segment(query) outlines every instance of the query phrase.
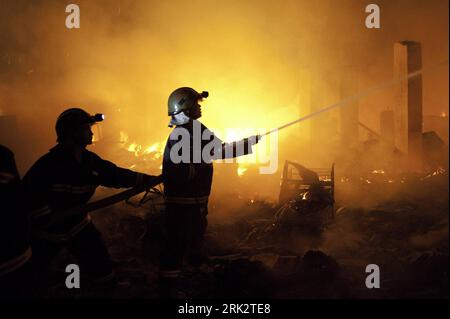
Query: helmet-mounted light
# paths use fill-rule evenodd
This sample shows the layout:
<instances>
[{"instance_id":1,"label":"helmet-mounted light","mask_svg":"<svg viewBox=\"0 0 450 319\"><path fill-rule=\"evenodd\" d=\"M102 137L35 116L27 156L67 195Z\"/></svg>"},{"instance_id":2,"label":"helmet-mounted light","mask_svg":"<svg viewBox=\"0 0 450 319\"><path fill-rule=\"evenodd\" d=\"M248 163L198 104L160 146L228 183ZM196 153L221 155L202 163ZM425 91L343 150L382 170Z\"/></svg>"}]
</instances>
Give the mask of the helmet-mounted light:
<instances>
[{"instance_id":1,"label":"helmet-mounted light","mask_svg":"<svg viewBox=\"0 0 450 319\"><path fill-rule=\"evenodd\" d=\"M200 96L203 100L203 98L207 98L209 95L210 94L206 91L202 91L200 94Z\"/></svg>"},{"instance_id":2,"label":"helmet-mounted light","mask_svg":"<svg viewBox=\"0 0 450 319\"><path fill-rule=\"evenodd\" d=\"M100 113L98 113L92 116L90 116L90 121L92 124L103 121L105 119L105 115Z\"/></svg>"}]
</instances>

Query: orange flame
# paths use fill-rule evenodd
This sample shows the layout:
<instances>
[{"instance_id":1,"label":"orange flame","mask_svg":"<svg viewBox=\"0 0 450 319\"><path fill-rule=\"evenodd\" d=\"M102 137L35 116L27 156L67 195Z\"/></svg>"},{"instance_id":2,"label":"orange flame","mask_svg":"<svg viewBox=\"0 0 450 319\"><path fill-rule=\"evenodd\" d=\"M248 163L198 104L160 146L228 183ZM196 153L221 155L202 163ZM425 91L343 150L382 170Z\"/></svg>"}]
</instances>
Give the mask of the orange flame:
<instances>
[{"instance_id":1,"label":"orange flame","mask_svg":"<svg viewBox=\"0 0 450 319\"><path fill-rule=\"evenodd\" d=\"M129 137L125 132L121 131L120 134L120 143L122 143L124 148L129 152L133 153L137 157L144 156L148 157L149 155L152 160L156 160L162 157L163 152L165 146L163 142L157 142L152 144L148 146L143 146L135 142L130 143L128 144Z\"/></svg>"}]
</instances>

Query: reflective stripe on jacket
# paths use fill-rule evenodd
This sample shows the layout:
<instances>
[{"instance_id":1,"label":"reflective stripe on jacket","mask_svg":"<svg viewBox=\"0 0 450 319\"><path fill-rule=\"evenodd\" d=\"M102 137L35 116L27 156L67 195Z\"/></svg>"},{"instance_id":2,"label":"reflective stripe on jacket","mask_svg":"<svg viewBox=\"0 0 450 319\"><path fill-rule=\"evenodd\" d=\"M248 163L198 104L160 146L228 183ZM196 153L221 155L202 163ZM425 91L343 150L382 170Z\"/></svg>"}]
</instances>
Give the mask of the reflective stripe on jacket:
<instances>
[{"instance_id":1,"label":"reflective stripe on jacket","mask_svg":"<svg viewBox=\"0 0 450 319\"><path fill-rule=\"evenodd\" d=\"M35 237L40 238L54 242L63 242L68 240L72 238L80 232L88 225L91 223L91 218L89 214L88 214L86 218L81 221L81 222L65 233L59 234L49 233L44 231L40 231L38 230L34 232L33 232Z\"/></svg>"}]
</instances>

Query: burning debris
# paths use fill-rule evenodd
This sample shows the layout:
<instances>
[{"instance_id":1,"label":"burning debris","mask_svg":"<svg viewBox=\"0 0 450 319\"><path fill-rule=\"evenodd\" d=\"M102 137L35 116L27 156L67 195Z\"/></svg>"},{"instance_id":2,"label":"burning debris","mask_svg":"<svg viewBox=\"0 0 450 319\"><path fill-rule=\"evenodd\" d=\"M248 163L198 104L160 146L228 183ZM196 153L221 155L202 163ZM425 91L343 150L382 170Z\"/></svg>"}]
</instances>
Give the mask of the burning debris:
<instances>
[{"instance_id":1,"label":"burning debris","mask_svg":"<svg viewBox=\"0 0 450 319\"><path fill-rule=\"evenodd\" d=\"M161 161L164 150L165 142L156 142L145 145L146 144L140 144L134 141L130 141L129 135L123 131L120 131L119 142L119 147L117 148L117 145L110 145L118 150L117 151L116 156L121 164L130 169L151 172L160 172L162 168Z\"/></svg>"},{"instance_id":2,"label":"burning debris","mask_svg":"<svg viewBox=\"0 0 450 319\"><path fill-rule=\"evenodd\" d=\"M127 151L134 154L137 157L143 156L145 161L148 158L154 160L158 160L162 156L164 149L165 142L157 142L146 147L141 145L134 142L130 143L128 141L129 138L127 134L120 130L120 142Z\"/></svg>"},{"instance_id":3,"label":"burning debris","mask_svg":"<svg viewBox=\"0 0 450 319\"><path fill-rule=\"evenodd\" d=\"M0 73L0 140L16 154L21 174L13 168L14 155L7 151L8 165L0 159L1 186L11 184L11 172L18 187L22 176L33 221L33 240L14 230L2 241L2 251L23 239L30 248L20 247L0 261L0 285L5 275L15 274L15 255L25 259L43 257L42 270L54 270L46 297L58 298L113 297L157 298L167 283L182 298L250 297L273 298L361 298L448 297L448 120L447 57L422 55L422 47L446 49L448 35L442 25L448 23L448 1L419 4L411 0L410 10L429 13L422 23L412 25L399 13L383 18L407 25L411 38L424 39L422 43L413 41L389 42L381 37L367 36L366 27L354 31L354 20L364 7L344 4L337 11L327 0L320 4L304 1L263 1L256 6L245 2L177 1L175 5L157 1L123 0L116 4L82 0L83 26L72 31L64 26L57 5L40 0L36 5L21 1L2 2ZM191 83L212 91L211 104L200 134L214 132L226 142L219 146L238 156L238 145L244 146L246 157L216 168L213 187L213 167L191 143L187 158L201 156L203 161L177 161L167 154L177 146L166 125L185 128L193 139L194 125L202 115L201 105L210 93L183 86L166 96L169 88ZM56 123L58 160L46 166L37 161L29 174L24 174L41 151L47 150L56 137L48 129L62 107L70 104L100 110L109 116L107 126L94 126L97 116L75 123L68 119L66 132ZM66 290L63 278L66 264L78 262L90 266L91 278L113 280L112 262L118 281L107 288L85 283L80 291ZM378 265L382 272L381 289L368 290L365 284L367 265ZM4 202L12 207L3 234L14 229L17 217L18 201L4 191ZM208 12L180 29L172 21L201 12ZM44 257L56 246L67 246L52 266ZM393 1L385 1L385 12L395 10ZM79 245L68 244L81 232L83 237ZM190 34L203 41L201 45L185 39ZM403 36L405 31L398 27L391 39ZM119 193L105 187L131 187ZM148 181L164 182L164 187L147 189L156 185ZM216 163L230 158L217 154ZM393 56L383 54L391 47ZM240 54L229 54L237 47ZM92 143L92 153L85 148ZM183 278L176 285L173 278Z\"/></svg>"},{"instance_id":4,"label":"burning debris","mask_svg":"<svg viewBox=\"0 0 450 319\"><path fill-rule=\"evenodd\" d=\"M310 170L296 163L286 162L288 172L280 190L280 195L289 188L292 198L276 205L260 200L250 199L235 210L245 213L230 223L212 225L208 231L205 250L210 257L200 268L188 268L183 271L184 284L179 286L179 296L195 298L238 297L244 298L254 296L281 298L347 298L352 297L379 298L384 296L399 297L426 297L448 295L448 272L444 266L448 259L448 199L444 196L448 190L447 171L443 169L415 178L405 178L401 185L405 188L392 199L384 198L372 207L340 206L335 210L334 187L340 188L350 182L334 184L334 170ZM123 285L113 291L116 296L126 293L137 296L155 296L156 277L159 245L164 236L164 212L160 196L152 195L152 201L147 202L131 215L123 213L132 209L118 206L107 214L98 214L96 221L109 234L107 238L118 267L118 273ZM372 294L360 287L365 278L365 265L376 262L383 270L383 291ZM379 182L389 184L387 173L382 168L371 173L382 178ZM136 272L142 272L146 279L140 284ZM432 270L434 276L422 276L419 272ZM365 187L378 188L375 182ZM285 187L296 184L296 189Z\"/></svg>"},{"instance_id":5,"label":"burning debris","mask_svg":"<svg viewBox=\"0 0 450 319\"><path fill-rule=\"evenodd\" d=\"M320 240L320 235L327 226L333 220L334 214L334 166L329 170L319 170L313 171L297 163L286 161L283 172L283 176L280 189L279 202L279 207L271 218L264 223L262 222L250 232L241 245L246 246L259 245L263 244L278 248L282 251L286 251L286 247L297 247L306 246L302 249L308 248L308 245L297 245L298 241L304 240L304 235L308 240L305 242L313 243L312 237L316 239L313 245L317 247Z\"/></svg>"}]
</instances>

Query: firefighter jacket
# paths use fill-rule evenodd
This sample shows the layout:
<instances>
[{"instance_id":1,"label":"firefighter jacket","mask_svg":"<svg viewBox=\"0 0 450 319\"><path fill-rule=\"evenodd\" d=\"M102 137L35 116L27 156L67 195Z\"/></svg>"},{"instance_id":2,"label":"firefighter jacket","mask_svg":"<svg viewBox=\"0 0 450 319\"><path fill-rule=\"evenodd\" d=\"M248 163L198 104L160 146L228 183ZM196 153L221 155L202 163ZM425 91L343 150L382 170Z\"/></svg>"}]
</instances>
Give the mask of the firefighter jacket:
<instances>
[{"instance_id":1,"label":"firefighter jacket","mask_svg":"<svg viewBox=\"0 0 450 319\"><path fill-rule=\"evenodd\" d=\"M29 246L29 225L28 218L22 205L24 199L22 195L21 183L12 152L6 148L0 145L0 216L1 220L0 225L0 277L18 269L30 260L31 256L31 250Z\"/></svg>"},{"instance_id":2,"label":"firefighter jacket","mask_svg":"<svg viewBox=\"0 0 450 319\"><path fill-rule=\"evenodd\" d=\"M36 162L25 175L23 181L32 221L33 234L57 241L69 239L84 228L90 221L89 214L83 211L65 216L64 212L71 208L86 204L93 195L98 185L117 188L126 187L138 186L147 175L142 174L118 167L114 164L101 158L94 153L87 150L83 150L81 162L77 161L73 155L58 144ZM58 218L55 223L55 214Z\"/></svg>"},{"instance_id":3,"label":"firefighter jacket","mask_svg":"<svg viewBox=\"0 0 450 319\"><path fill-rule=\"evenodd\" d=\"M165 199L166 203L185 204L200 204L207 203L208 197L210 195L213 175L213 167L212 160L230 158L252 153L252 143L247 139L238 142L228 143L224 143L211 132L210 130L197 120L192 120L183 125L176 126L168 138L164 152L163 163L163 172Z\"/></svg>"}]
</instances>

